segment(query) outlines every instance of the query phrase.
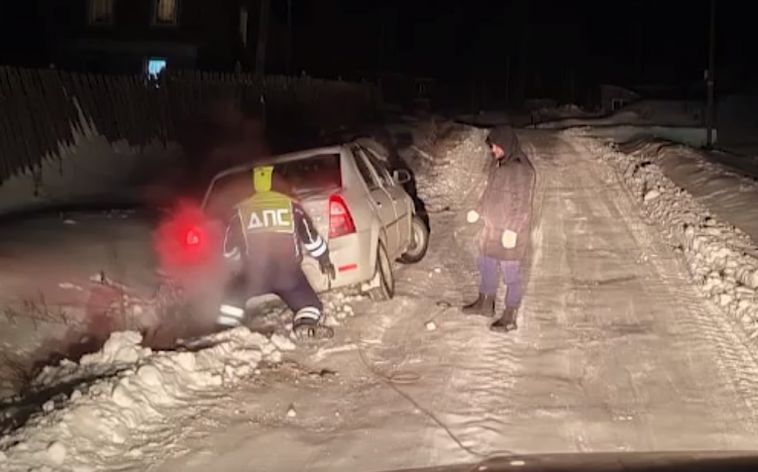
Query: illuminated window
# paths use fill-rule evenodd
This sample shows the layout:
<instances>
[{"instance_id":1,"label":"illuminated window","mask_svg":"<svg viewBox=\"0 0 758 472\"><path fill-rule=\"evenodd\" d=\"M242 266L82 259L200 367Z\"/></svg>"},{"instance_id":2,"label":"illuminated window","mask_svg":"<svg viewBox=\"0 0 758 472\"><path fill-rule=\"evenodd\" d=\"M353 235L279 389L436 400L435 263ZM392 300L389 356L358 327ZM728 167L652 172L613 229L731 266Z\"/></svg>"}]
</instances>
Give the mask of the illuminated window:
<instances>
[{"instance_id":1,"label":"illuminated window","mask_svg":"<svg viewBox=\"0 0 758 472\"><path fill-rule=\"evenodd\" d=\"M179 0L154 0L153 23L157 25L176 25L178 21L178 14Z\"/></svg>"},{"instance_id":2,"label":"illuminated window","mask_svg":"<svg viewBox=\"0 0 758 472\"><path fill-rule=\"evenodd\" d=\"M156 57L152 57L147 59L146 64L146 72L149 77L153 79L157 79L161 72L166 68L167 62L165 58Z\"/></svg>"},{"instance_id":3,"label":"illuminated window","mask_svg":"<svg viewBox=\"0 0 758 472\"><path fill-rule=\"evenodd\" d=\"M109 25L113 23L114 7L114 0L89 0L88 5L88 15L90 24L97 25Z\"/></svg>"}]
</instances>

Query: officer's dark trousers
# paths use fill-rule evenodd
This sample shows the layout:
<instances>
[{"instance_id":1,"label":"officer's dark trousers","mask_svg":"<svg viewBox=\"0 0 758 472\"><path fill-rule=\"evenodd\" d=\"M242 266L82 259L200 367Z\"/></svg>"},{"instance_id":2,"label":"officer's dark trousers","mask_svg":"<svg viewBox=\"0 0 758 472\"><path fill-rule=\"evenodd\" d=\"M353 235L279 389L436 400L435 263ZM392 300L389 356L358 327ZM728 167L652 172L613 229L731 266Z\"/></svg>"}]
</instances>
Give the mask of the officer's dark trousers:
<instances>
[{"instance_id":1,"label":"officer's dark trousers","mask_svg":"<svg viewBox=\"0 0 758 472\"><path fill-rule=\"evenodd\" d=\"M321 311L323 307L317 295L311 286L302 270L299 262L291 261L280 263L274 263L257 265L249 262L245 271L236 279L232 281L225 297L227 303L243 308L247 299L257 296L273 293L280 297L295 314L304 307L312 307Z\"/></svg>"}]
</instances>

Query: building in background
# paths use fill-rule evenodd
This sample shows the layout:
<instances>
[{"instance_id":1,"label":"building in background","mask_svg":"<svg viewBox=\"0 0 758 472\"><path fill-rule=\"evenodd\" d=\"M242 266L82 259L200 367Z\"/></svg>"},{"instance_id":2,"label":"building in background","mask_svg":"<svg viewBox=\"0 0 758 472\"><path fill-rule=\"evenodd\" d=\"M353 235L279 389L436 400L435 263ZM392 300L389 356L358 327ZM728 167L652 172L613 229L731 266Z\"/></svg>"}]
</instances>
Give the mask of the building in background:
<instances>
[{"instance_id":1,"label":"building in background","mask_svg":"<svg viewBox=\"0 0 758 472\"><path fill-rule=\"evenodd\" d=\"M227 71L238 69L250 70L254 64L261 0L29 0L37 5L26 14L37 18L36 30L25 32L30 37L37 36L39 43L32 59L19 58L12 62L40 66L52 66L63 69L108 73L157 73L164 67ZM269 26L275 39L281 37L282 21L274 17ZM268 44L270 58L284 56L284 52L270 49L280 47L279 43Z\"/></svg>"}]
</instances>

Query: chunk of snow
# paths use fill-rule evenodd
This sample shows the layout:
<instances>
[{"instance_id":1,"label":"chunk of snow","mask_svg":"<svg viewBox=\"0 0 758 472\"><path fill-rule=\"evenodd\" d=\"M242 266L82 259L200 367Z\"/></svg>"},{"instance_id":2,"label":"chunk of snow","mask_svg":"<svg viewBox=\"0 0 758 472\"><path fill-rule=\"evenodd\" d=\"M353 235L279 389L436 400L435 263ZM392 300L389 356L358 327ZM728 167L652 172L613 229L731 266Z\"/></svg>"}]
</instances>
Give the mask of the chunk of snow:
<instances>
[{"instance_id":1,"label":"chunk of snow","mask_svg":"<svg viewBox=\"0 0 758 472\"><path fill-rule=\"evenodd\" d=\"M662 194L657 190L649 190L644 196L644 201L647 202L651 201L658 198Z\"/></svg>"},{"instance_id":2,"label":"chunk of snow","mask_svg":"<svg viewBox=\"0 0 758 472\"><path fill-rule=\"evenodd\" d=\"M80 364L84 365L88 364L123 363L134 363L150 354L150 349L140 346L142 339L142 334L133 331L113 332L101 350L95 353L86 355L80 360Z\"/></svg>"},{"instance_id":3,"label":"chunk of snow","mask_svg":"<svg viewBox=\"0 0 758 472\"><path fill-rule=\"evenodd\" d=\"M74 225L78 223L75 220L71 219L64 219L63 222L63 224L70 225Z\"/></svg>"},{"instance_id":4,"label":"chunk of snow","mask_svg":"<svg viewBox=\"0 0 758 472\"><path fill-rule=\"evenodd\" d=\"M426 330L429 331L433 331L437 329L437 328L436 324L432 321L429 321L425 323Z\"/></svg>"},{"instance_id":5,"label":"chunk of snow","mask_svg":"<svg viewBox=\"0 0 758 472\"><path fill-rule=\"evenodd\" d=\"M287 412L287 417L292 418L296 417L297 415L297 413L294 407L294 405L290 405L290 406Z\"/></svg>"},{"instance_id":6,"label":"chunk of snow","mask_svg":"<svg viewBox=\"0 0 758 472\"><path fill-rule=\"evenodd\" d=\"M80 287L72 283L68 282L63 282L58 284L59 288L66 290L76 290L81 291L84 290Z\"/></svg>"},{"instance_id":7,"label":"chunk of snow","mask_svg":"<svg viewBox=\"0 0 758 472\"><path fill-rule=\"evenodd\" d=\"M48 401L44 403L42 408L44 412L48 413L53 411L55 408L55 404L53 400L48 400Z\"/></svg>"},{"instance_id":8,"label":"chunk of snow","mask_svg":"<svg viewBox=\"0 0 758 472\"><path fill-rule=\"evenodd\" d=\"M50 444L47 449L47 456L54 464L59 465L63 464L65 460L67 453L66 447L57 441Z\"/></svg>"},{"instance_id":9,"label":"chunk of snow","mask_svg":"<svg viewBox=\"0 0 758 472\"><path fill-rule=\"evenodd\" d=\"M278 334L273 334L270 339L271 343L278 349L282 351L291 351L296 349L296 345L292 341L287 338L283 336Z\"/></svg>"},{"instance_id":10,"label":"chunk of snow","mask_svg":"<svg viewBox=\"0 0 758 472\"><path fill-rule=\"evenodd\" d=\"M282 353L276 350L265 356L264 355L264 359L268 362L273 363L280 363L282 360Z\"/></svg>"}]
</instances>

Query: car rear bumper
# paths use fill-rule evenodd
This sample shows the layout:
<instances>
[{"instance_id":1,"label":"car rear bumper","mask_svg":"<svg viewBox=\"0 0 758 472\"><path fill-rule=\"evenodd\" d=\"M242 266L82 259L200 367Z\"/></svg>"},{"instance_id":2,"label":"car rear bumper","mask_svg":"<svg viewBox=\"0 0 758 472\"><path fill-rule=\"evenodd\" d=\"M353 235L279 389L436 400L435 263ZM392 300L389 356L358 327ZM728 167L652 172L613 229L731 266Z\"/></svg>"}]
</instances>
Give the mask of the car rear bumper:
<instances>
[{"instance_id":1,"label":"car rear bumper","mask_svg":"<svg viewBox=\"0 0 758 472\"><path fill-rule=\"evenodd\" d=\"M374 271L374 261L371 255L371 230L361 232L329 240L330 256L336 271L336 278L330 282L320 271L318 262L310 257L305 257L302 266L308 280L317 292L325 291L336 288L341 288L366 282L372 278Z\"/></svg>"}]
</instances>

